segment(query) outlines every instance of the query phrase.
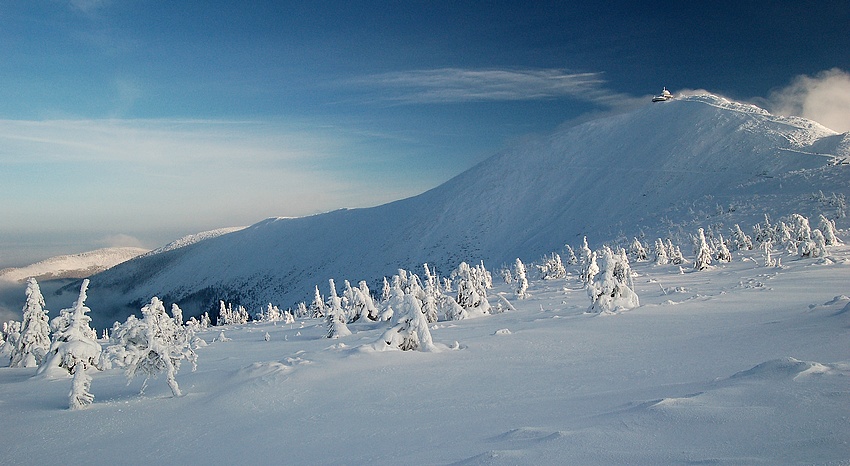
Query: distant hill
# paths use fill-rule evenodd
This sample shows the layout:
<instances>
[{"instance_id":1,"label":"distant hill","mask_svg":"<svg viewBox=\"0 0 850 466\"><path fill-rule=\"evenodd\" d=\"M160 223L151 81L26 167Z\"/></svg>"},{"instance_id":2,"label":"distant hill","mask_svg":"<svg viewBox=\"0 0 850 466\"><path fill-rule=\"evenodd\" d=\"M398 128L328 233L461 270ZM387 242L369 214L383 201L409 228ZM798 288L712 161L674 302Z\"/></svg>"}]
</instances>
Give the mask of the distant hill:
<instances>
[{"instance_id":1,"label":"distant hill","mask_svg":"<svg viewBox=\"0 0 850 466\"><path fill-rule=\"evenodd\" d=\"M15 282L22 282L31 277L35 278L40 281L53 279L86 278L103 271L118 264L148 252L148 249L132 247L115 247L113 248L105 248L77 254L52 257L28 266L17 268L9 268L0 270L0 280Z\"/></svg>"},{"instance_id":2,"label":"distant hill","mask_svg":"<svg viewBox=\"0 0 850 466\"><path fill-rule=\"evenodd\" d=\"M303 218L269 219L238 231L132 260L93 277L89 299L96 325L108 325L137 310L154 295L182 306L187 316L216 308L219 299L240 303L252 310L271 302L285 307L310 298L314 286L326 287L328 278L369 281L370 285L402 268L419 270L426 261L445 275L461 261L483 261L492 269L519 257L529 262L568 243L576 247L585 234L592 244L626 240L638 235L671 237L683 245L698 226L731 227L734 222L748 227L768 214L840 215L850 191L850 138L805 119L774 116L757 107L710 95L699 95L648 105L636 111L559 130L547 137L499 153L449 181L421 195L372 208L341 210Z\"/></svg>"}]
</instances>

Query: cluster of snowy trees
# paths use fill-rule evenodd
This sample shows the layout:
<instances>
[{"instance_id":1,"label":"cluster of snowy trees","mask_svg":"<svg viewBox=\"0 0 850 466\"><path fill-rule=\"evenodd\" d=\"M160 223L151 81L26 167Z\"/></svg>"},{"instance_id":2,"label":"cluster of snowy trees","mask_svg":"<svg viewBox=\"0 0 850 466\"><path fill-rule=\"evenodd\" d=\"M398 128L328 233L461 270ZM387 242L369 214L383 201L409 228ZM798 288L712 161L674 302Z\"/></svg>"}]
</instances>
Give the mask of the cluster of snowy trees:
<instances>
[{"instance_id":1,"label":"cluster of snowy trees","mask_svg":"<svg viewBox=\"0 0 850 466\"><path fill-rule=\"evenodd\" d=\"M116 322L105 350L97 338L97 334L90 326L89 308L85 305L89 280L83 280L77 300L71 308L62 309L53 320L48 320L48 311L36 280L31 278L27 281L26 300L23 310L23 321L4 324L0 353L9 357L9 367L37 367L36 376L48 378L72 377L72 387L69 394L69 408L79 409L91 404L94 398L91 392L91 370L107 370L114 364L125 368L128 380L140 374L145 375L145 385L149 377L165 374L167 382L175 396L181 395L175 377L182 361L189 361L194 367L197 357L191 345L194 329L183 324L181 310L176 304L172 306L172 316L167 315L163 304L156 296L142 310L142 320L131 315L124 324Z\"/></svg>"},{"instance_id":2,"label":"cluster of snowy trees","mask_svg":"<svg viewBox=\"0 0 850 466\"><path fill-rule=\"evenodd\" d=\"M779 245L790 255L802 257L827 257L829 245L838 244L835 223L823 215L819 216L817 229L812 229L807 218L799 214L794 214L775 224L771 224L769 217L765 215L765 222L753 226L753 237L747 235L737 223L730 229L728 239L716 229L706 230L700 227L691 238L693 245L693 271L707 270L713 263L730 262L734 251L761 249L765 256L765 265L772 266L780 265L779 259L772 256L775 245ZM570 246L566 245L567 264L576 267L579 281L583 284L591 300L588 313L606 313L637 307L640 301L634 291L630 260L638 262L650 261L659 266L688 264L688 260L683 255L680 247L674 244L671 238L664 239L658 238L651 247L636 237L628 244L628 249L605 246L595 251L591 250L585 237L579 249L578 259ZM506 283L515 285L515 294L518 299L527 299L529 282L528 269L518 257L513 268L504 267L500 273ZM543 256L539 264L534 264L540 279L549 280L571 277L559 254L553 253Z\"/></svg>"},{"instance_id":3,"label":"cluster of snowy trees","mask_svg":"<svg viewBox=\"0 0 850 466\"><path fill-rule=\"evenodd\" d=\"M403 269L389 279L384 278L380 297L375 299L364 280L354 287L345 279L342 294L337 291L336 282L331 278L328 283L329 294L325 298L317 285L314 291L314 297L308 311L310 317L326 319L326 338L337 338L351 334L348 325L357 322L385 322L390 326L378 342L386 347L404 350L432 350L433 346L428 325L443 320L458 320L487 315L503 308L490 306L486 291L492 287L492 276L482 263L475 267L463 262L447 277L441 277L424 263L424 277ZM303 302L298 309L308 307Z\"/></svg>"}]
</instances>

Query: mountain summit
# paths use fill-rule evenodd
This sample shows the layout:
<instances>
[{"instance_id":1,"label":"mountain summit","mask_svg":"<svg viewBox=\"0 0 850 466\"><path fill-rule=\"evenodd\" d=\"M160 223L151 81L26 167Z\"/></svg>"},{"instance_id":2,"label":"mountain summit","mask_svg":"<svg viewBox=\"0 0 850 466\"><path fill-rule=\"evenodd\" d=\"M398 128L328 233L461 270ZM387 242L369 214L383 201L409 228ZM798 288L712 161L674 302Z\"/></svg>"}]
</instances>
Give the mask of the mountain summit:
<instances>
[{"instance_id":1,"label":"mountain summit","mask_svg":"<svg viewBox=\"0 0 850 466\"><path fill-rule=\"evenodd\" d=\"M239 231L130 261L93 277L90 302L96 325L108 325L136 310L154 295L180 304L190 315L215 309L219 299L240 303L253 310L270 302L285 306L308 299L314 286L330 278L375 281L402 268L419 270L425 261L447 275L460 261L483 262L493 268L519 257L531 261L568 243L578 245L585 234L592 243L622 239L641 234L677 237L696 225L750 225L765 215L818 214L829 206L817 200L835 194L837 199L850 194L850 138L803 118L774 116L760 108L707 94L677 98L662 105L649 104L633 112L565 128L547 137L500 153L422 195L371 208L339 210L309 217L269 219Z\"/></svg>"}]
</instances>

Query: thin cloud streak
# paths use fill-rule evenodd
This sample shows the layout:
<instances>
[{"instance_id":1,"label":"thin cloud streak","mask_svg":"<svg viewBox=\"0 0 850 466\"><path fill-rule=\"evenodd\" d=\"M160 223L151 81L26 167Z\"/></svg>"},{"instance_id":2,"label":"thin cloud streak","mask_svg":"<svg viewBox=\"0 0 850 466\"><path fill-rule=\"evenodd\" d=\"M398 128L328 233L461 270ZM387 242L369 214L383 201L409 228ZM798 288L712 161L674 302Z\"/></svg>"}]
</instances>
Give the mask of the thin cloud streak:
<instances>
[{"instance_id":1,"label":"thin cloud streak","mask_svg":"<svg viewBox=\"0 0 850 466\"><path fill-rule=\"evenodd\" d=\"M269 216L310 214L342 206L359 207L374 205L417 193L411 181L399 179L378 186L367 170L374 166L343 168L351 164L350 147L365 143L350 136L340 136L338 131L313 130L306 124L189 120L88 120L32 121L0 120L0 198L5 199L0 209L0 237L13 231L45 231L52 228L87 229L91 225L109 225L112 232L134 232L154 226L175 229L189 222L184 228L204 229L253 222Z\"/></svg>"},{"instance_id":2,"label":"thin cloud streak","mask_svg":"<svg viewBox=\"0 0 850 466\"><path fill-rule=\"evenodd\" d=\"M403 104L432 104L495 101L523 101L568 98L614 107L636 98L607 90L604 86L606 82L599 72L571 73L563 69L483 69L442 68L438 69L393 72L370 75L348 80L346 84L360 88L380 90L383 100L392 101Z\"/></svg>"}]
</instances>

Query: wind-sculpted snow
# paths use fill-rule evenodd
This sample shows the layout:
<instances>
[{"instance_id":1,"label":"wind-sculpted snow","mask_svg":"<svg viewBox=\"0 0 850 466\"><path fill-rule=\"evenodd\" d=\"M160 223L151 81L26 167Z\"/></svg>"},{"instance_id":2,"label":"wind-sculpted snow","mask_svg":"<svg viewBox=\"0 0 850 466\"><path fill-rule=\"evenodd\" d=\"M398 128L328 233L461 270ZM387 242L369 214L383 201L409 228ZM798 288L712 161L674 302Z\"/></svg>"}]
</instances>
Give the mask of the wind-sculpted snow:
<instances>
[{"instance_id":1,"label":"wind-sculpted snow","mask_svg":"<svg viewBox=\"0 0 850 466\"><path fill-rule=\"evenodd\" d=\"M141 307L154 294L179 303L189 316L216 309L219 299L244 305L253 312L270 302L285 307L309 299L314 286L330 279L368 280L371 286L400 268L419 270L425 261L445 275L462 261L473 263L483 260L492 269L520 258L530 262L569 243L576 246L585 234L594 245L644 234L681 239L699 224L752 225L766 213L778 216L796 212L809 216L843 207L828 204L833 194L850 197L850 175L841 161L850 158L846 135L839 135L809 120L773 116L758 108L710 95L699 95L647 106L634 112L566 128L544 138L499 153L444 184L418 196L367 209L345 209L303 218L269 219L242 230L129 262L92 279L91 305L99 325L108 325Z\"/></svg>"}]
</instances>

